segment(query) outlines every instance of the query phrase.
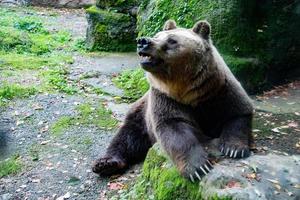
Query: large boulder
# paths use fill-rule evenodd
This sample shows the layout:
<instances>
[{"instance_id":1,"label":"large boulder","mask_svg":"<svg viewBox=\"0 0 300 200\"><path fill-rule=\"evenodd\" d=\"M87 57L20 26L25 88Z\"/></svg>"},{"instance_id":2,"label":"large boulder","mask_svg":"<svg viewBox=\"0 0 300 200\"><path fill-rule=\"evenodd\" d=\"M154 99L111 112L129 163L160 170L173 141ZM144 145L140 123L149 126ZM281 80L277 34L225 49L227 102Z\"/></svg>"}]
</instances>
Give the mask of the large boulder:
<instances>
[{"instance_id":1,"label":"large boulder","mask_svg":"<svg viewBox=\"0 0 300 200\"><path fill-rule=\"evenodd\" d=\"M139 0L117 0L119 1L113 0L96 0L96 5L98 8L105 9L113 10L122 13L128 13L134 16L136 15L137 9L139 2Z\"/></svg>"},{"instance_id":2,"label":"large boulder","mask_svg":"<svg viewBox=\"0 0 300 200\"><path fill-rule=\"evenodd\" d=\"M101 9L95 6L93 6L87 9L88 28L86 40L88 49L93 51L97 50L102 51L132 51L136 49L135 40L136 36L135 31L135 18L129 15L130 14L118 13L113 11Z\"/></svg>"},{"instance_id":3,"label":"large boulder","mask_svg":"<svg viewBox=\"0 0 300 200\"><path fill-rule=\"evenodd\" d=\"M262 155L253 155L246 159L235 160L229 159L223 159L213 166L214 168L199 184L191 182L181 177L176 169L164 152L160 149L158 145L154 145L149 151L143 167L142 174L134 185L133 190L129 192L130 199L180 200L183 199L191 200L212 199L218 200L223 199L256 200L267 200L272 199L281 200L296 199L300 198L299 185L300 176L299 172L300 168L300 155L289 156L272 154ZM212 150L212 154L217 155L216 150Z\"/></svg>"},{"instance_id":4,"label":"large boulder","mask_svg":"<svg viewBox=\"0 0 300 200\"><path fill-rule=\"evenodd\" d=\"M159 31L167 19L174 19L181 27L192 27L196 21L206 19L212 24L212 38L216 46L224 56L230 67L238 77L244 87L251 93L265 88L264 86L281 83L285 80L290 78L292 79L300 76L300 70L299 66L300 60L300 2L296 0L289 1L257 0L253 1L235 0L222 0L215 1L205 0L201 1L195 0L188 1L182 0L142 0L139 7L137 22L138 36L152 36Z\"/></svg>"}]
</instances>

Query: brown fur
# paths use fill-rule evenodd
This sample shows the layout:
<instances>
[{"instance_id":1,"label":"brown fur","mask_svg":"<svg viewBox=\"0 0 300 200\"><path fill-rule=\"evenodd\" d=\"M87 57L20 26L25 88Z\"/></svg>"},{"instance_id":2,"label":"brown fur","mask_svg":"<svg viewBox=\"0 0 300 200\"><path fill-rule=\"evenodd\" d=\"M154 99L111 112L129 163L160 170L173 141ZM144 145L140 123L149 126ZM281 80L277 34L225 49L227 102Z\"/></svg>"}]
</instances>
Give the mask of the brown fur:
<instances>
[{"instance_id":1,"label":"brown fur","mask_svg":"<svg viewBox=\"0 0 300 200\"><path fill-rule=\"evenodd\" d=\"M202 144L213 138L220 138L220 151L227 156L237 158L247 157L250 153L249 148L251 141L251 127L253 112L251 101L244 90L235 78L210 40L210 25L205 21L197 22L192 29L177 28L175 21L168 21L164 27L164 31L158 33L152 38L142 38L138 40L138 53L142 56L141 65L147 72L147 76L151 86L149 91L139 100L135 103L128 113L124 123L110 144L105 155L94 163L93 171L102 175L110 175L124 170L131 164L138 162L144 158L148 150L157 141L172 160L182 175L193 180L208 173L212 167L209 162L207 153Z\"/></svg>"}]
</instances>

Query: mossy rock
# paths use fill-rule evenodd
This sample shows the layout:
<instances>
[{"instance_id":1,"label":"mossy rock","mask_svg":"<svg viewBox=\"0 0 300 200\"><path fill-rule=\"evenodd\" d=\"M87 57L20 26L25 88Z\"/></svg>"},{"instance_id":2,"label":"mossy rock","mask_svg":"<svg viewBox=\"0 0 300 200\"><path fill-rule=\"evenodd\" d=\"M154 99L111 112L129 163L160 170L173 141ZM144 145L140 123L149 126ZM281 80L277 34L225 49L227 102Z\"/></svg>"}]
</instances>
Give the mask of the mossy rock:
<instances>
[{"instance_id":1,"label":"mossy rock","mask_svg":"<svg viewBox=\"0 0 300 200\"><path fill-rule=\"evenodd\" d=\"M152 199L159 200L191 200L212 199L216 200L225 199L230 199L230 197L223 197L215 195L209 195L203 196L202 186L196 183L193 183L186 179L181 176L176 168L170 160L160 148L158 144L155 144L149 151L144 163L141 176L138 179L132 190L128 194L127 199L141 199L148 200Z\"/></svg>"},{"instance_id":2,"label":"mossy rock","mask_svg":"<svg viewBox=\"0 0 300 200\"><path fill-rule=\"evenodd\" d=\"M265 64L256 58L252 58L240 57L229 55L223 55L223 57L226 63L237 78L240 82L243 87L243 88L247 90L249 94L253 94L254 93L258 90L260 90L264 87L265 83L265 78L266 68Z\"/></svg>"},{"instance_id":3,"label":"mossy rock","mask_svg":"<svg viewBox=\"0 0 300 200\"><path fill-rule=\"evenodd\" d=\"M219 51L225 54L233 57L254 58L255 62L248 60L247 63L243 62L236 62L233 71L239 71L239 74L243 74L243 78L248 72L248 79L254 79L250 81L256 91L261 88L261 82L265 82L265 85L279 83L288 78L296 78L300 76L300 69L297 63L300 62L300 26L300 16L299 12L300 2L277 1L267 0L263 2L257 0L253 1L235 0L214 1L204 0L203 1L193 0L188 1L182 0L142 0L140 4L137 20L137 24L138 36L152 36L156 33L162 30L164 22L169 19L174 19L180 27L191 28L196 21L205 19L209 21L212 26L212 38ZM252 72L255 74L249 74L249 68L257 68L258 66L259 70ZM256 64L252 63L260 63L260 67ZM250 91L254 90L251 85Z\"/></svg>"},{"instance_id":4,"label":"mossy rock","mask_svg":"<svg viewBox=\"0 0 300 200\"><path fill-rule=\"evenodd\" d=\"M132 13L132 11L131 10L138 6L139 2L139 0L97 0L96 2L96 6L102 9L114 10L115 11L123 13Z\"/></svg>"},{"instance_id":5,"label":"mossy rock","mask_svg":"<svg viewBox=\"0 0 300 200\"><path fill-rule=\"evenodd\" d=\"M112 11L103 10L94 6L87 9L87 17L89 25L87 31L87 38L86 40L88 49L92 51L98 50L99 51L132 51L136 49L135 40L136 36L135 31L135 19L128 14L116 13Z\"/></svg>"}]
</instances>

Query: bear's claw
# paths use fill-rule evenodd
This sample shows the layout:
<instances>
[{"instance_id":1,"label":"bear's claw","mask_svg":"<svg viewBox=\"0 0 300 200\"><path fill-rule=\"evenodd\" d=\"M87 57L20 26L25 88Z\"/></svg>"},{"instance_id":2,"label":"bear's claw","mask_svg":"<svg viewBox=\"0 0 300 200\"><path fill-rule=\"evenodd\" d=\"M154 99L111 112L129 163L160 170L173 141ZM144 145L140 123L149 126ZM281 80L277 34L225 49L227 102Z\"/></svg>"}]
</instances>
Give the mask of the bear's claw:
<instances>
[{"instance_id":1,"label":"bear's claw","mask_svg":"<svg viewBox=\"0 0 300 200\"><path fill-rule=\"evenodd\" d=\"M231 147L224 148L224 147L223 145L220 149L221 153L222 153L226 156L227 156L231 158L241 158L248 157L250 154L249 148L245 147L241 147L237 148Z\"/></svg>"},{"instance_id":2,"label":"bear's claw","mask_svg":"<svg viewBox=\"0 0 300 200\"><path fill-rule=\"evenodd\" d=\"M189 177L192 182L195 182L195 179L198 179L200 182L204 176L208 174L211 170L212 168L213 170L213 166L209 160L207 160L205 164L202 165L198 168L196 170L194 173L195 174L189 174Z\"/></svg>"}]
</instances>

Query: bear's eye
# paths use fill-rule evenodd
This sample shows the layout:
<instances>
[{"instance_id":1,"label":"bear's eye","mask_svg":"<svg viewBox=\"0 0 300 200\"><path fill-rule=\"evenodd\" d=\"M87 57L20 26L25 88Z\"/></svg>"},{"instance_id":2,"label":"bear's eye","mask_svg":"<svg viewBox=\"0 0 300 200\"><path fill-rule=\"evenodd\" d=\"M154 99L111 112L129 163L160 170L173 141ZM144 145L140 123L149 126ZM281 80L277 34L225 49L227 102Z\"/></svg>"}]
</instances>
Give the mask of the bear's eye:
<instances>
[{"instance_id":1,"label":"bear's eye","mask_svg":"<svg viewBox=\"0 0 300 200\"><path fill-rule=\"evenodd\" d=\"M167 42L170 44L177 44L177 41L171 38L169 38Z\"/></svg>"}]
</instances>

